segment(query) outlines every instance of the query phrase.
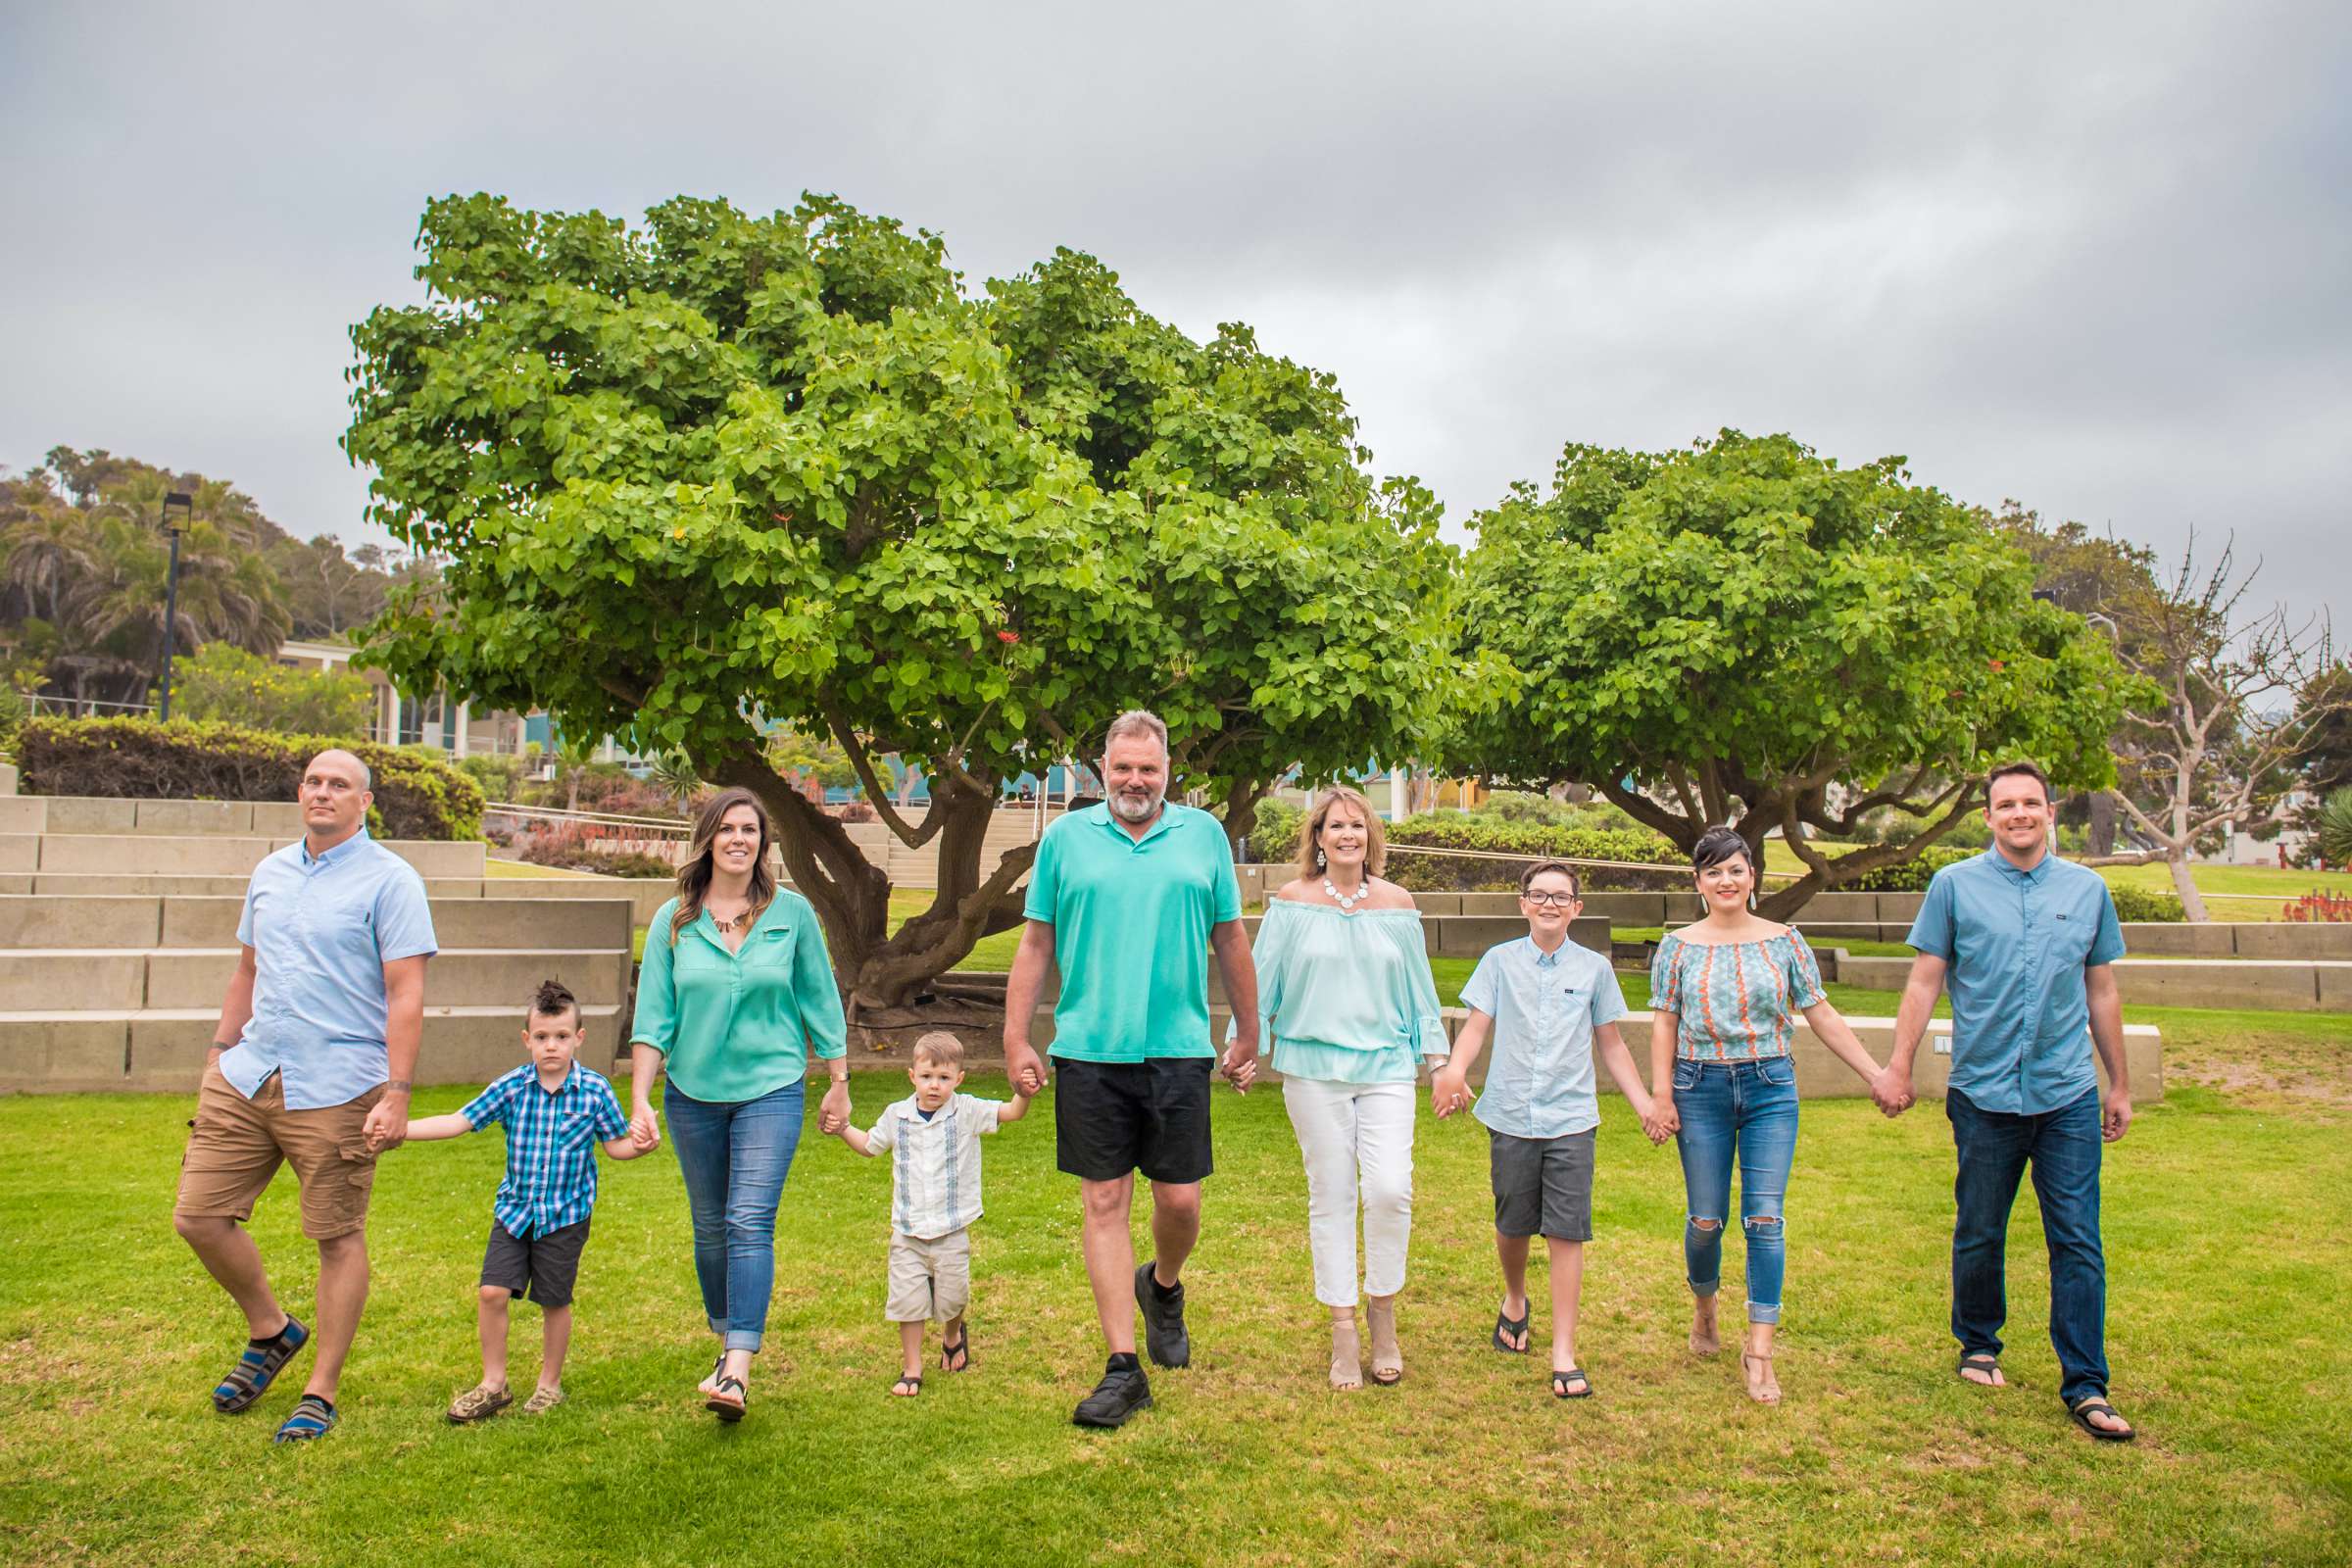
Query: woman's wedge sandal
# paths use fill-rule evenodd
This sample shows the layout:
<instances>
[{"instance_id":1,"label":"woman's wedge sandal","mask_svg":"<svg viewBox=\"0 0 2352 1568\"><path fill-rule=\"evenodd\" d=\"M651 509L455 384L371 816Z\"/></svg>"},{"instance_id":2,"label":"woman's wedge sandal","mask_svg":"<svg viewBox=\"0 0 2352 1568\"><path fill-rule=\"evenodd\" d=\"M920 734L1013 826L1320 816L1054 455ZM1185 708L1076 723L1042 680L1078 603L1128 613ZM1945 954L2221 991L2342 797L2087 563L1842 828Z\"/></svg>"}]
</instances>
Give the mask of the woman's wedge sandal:
<instances>
[{"instance_id":1,"label":"woman's wedge sandal","mask_svg":"<svg viewBox=\"0 0 2352 1568\"><path fill-rule=\"evenodd\" d=\"M1550 1389L1554 1397L1564 1399L1590 1397L1593 1391L1588 1375L1581 1368L1571 1367L1564 1370L1555 1369L1550 1375Z\"/></svg>"},{"instance_id":2,"label":"woman's wedge sandal","mask_svg":"<svg viewBox=\"0 0 2352 1568\"><path fill-rule=\"evenodd\" d=\"M2093 1396L2069 1405L2069 1413L2074 1422L2097 1441L2117 1443L2133 1441L2137 1432L2128 1424L2118 1431L2101 1428L2088 1418L2094 1413L2103 1413L2120 1421L2122 1417L2103 1396Z\"/></svg>"},{"instance_id":3,"label":"woman's wedge sandal","mask_svg":"<svg viewBox=\"0 0 2352 1568\"><path fill-rule=\"evenodd\" d=\"M1531 1314L1524 1314L1515 1320L1498 1310L1494 1329L1490 1340L1495 1348L1505 1353L1526 1354L1529 1348L1525 1344L1512 1344L1512 1337L1529 1335Z\"/></svg>"},{"instance_id":4,"label":"woman's wedge sandal","mask_svg":"<svg viewBox=\"0 0 2352 1568\"><path fill-rule=\"evenodd\" d=\"M1404 1371L1403 1360L1396 1329L1395 1297L1366 1297L1366 1319L1370 1334L1370 1379L1378 1387L1395 1387L1401 1379Z\"/></svg>"},{"instance_id":5,"label":"woman's wedge sandal","mask_svg":"<svg viewBox=\"0 0 2352 1568\"><path fill-rule=\"evenodd\" d=\"M731 1423L740 1421L746 1412L748 1401L748 1395L745 1384L735 1377L722 1375L706 1400L706 1409L716 1415L723 1422Z\"/></svg>"},{"instance_id":6,"label":"woman's wedge sandal","mask_svg":"<svg viewBox=\"0 0 2352 1568\"><path fill-rule=\"evenodd\" d=\"M238 1413L249 1407L265 1394L277 1375L310 1339L310 1330L289 1315L285 1326L271 1341L249 1343L236 1363L211 1394L217 1410L224 1414Z\"/></svg>"}]
</instances>

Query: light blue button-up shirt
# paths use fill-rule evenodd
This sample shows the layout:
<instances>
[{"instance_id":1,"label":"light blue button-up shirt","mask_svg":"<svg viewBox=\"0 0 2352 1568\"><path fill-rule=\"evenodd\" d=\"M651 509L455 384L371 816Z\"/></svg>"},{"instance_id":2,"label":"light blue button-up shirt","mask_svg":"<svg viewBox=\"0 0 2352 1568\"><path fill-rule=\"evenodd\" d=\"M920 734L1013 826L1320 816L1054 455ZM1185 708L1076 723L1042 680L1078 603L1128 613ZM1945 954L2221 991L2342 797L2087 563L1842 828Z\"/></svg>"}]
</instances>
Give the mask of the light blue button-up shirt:
<instances>
[{"instance_id":1,"label":"light blue button-up shirt","mask_svg":"<svg viewBox=\"0 0 2352 1568\"><path fill-rule=\"evenodd\" d=\"M273 1072L281 1073L285 1106L292 1110L346 1104L388 1079L386 961L437 952L424 885L413 867L362 830L315 858L303 840L271 854L253 872L240 920L237 940L255 951L257 970L252 1014L237 1045L219 1058L223 1078L250 1099Z\"/></svg>"},{"instance_id":2,"label":"light blue button-up shirt","mask_svg":"<svg viewBox=\"0 0 2352 1568\"><path fill-rule=\"evenodd\" d=\"M2020 870L1995 849L1936 872L1906 941L1917 950L1945 960L1953 1012L1951 1085L1982 1110L2018 1115L2036 1115L2064 1106L2096 1087L2096 1074L2089 1037L2085 970L2121 958L2126 949L2107 885L2095 872L2047 853L2031 870Z\"/></svg>"},{"instance_id":3,"label":"light blue button-up shirt","mask_svg":"<svg viewBox=\"0 0 2352 1568\"><path fill-rule=\"evenodd\" d=\"M1599 1122L1592 1046L1594 1029L1623 1017L1628 1011L1609 960L1570 940L1546 955L1527 936L1488 950L1460 994L1464 1004L1494 1018L1486 1079L1475 1108L1476 1117L1492 1130L1524 1138L1554 1138L1594 1128Z\"/></svg>"}]
</instances>

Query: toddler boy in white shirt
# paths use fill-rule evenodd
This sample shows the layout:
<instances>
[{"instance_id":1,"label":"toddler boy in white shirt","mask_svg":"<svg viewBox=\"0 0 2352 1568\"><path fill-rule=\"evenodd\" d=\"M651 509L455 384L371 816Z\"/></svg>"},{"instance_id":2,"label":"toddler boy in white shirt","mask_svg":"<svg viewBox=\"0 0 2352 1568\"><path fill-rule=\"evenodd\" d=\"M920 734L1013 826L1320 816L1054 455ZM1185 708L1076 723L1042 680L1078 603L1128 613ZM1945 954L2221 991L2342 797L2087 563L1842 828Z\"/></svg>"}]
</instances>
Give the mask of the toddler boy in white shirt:
<instances>
[{"instance_id":1,"label":"toddler boy in white shirt","mask_svg":"<svg viewBox=\"0 0 2352 1568\"><path fill-rule=\"evenodd\" d=\"M971 1364L964 1315L969 1299L970 1226L982 1214L980 1138L1026 1114L1032 1095L1016 1084L1012 1102L992 1101L961 1093L963 1050L956 1036L937 1030L916 1040L908 1075L916 1093L888 1106L869 1132L846 1124L837 1133L854 1151L870 1157L888 1152L893 1157L892 1232L886 1317L900 1326L904 1369L890 1392L899 1397L920 1395L925 1323L935 1319L943 1325L943 1371L959 1373Z\"/></svg>"}]
</instances>

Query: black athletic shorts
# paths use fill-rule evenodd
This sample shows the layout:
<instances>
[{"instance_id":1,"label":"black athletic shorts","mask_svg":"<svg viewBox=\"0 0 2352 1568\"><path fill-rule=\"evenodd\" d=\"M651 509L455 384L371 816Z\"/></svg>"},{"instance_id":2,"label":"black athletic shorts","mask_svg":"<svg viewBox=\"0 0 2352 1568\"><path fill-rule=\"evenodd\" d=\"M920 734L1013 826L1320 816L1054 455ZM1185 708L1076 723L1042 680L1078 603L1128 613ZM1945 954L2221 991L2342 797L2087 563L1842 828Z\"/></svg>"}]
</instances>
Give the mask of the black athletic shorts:
<instances>
[{"instance_id":1,"label":"black athletic shorts","mask_svg":"<svg viewBox=\"0 0 2352 1568\"><path fill-rule=\"evenodd\" d=\"M479 1284L503 1288L539 1303L544 1308L559 1308L571 1304L580 1261L590 1230L590 1219L583 1220L527 1238L517 1238L494 1218Z\"/></svg>"},{"instance_id":2,"label":"black athletic shorts","mask_svg":"<svg viewBox=\"0 0 2352 1568\"><path fill-rule=\"evenodd\" d=\"M1214 1060L1209 1057L1152 1057L1140 1062L1101 1062L1054 1057L1058 1169L1083 1179L1108 1182L1138 1171L1154 1182L1189 1183L1203 1180L1213 1169L1210 1125L1210 1093Z\"/></svg>"}]
</instances>

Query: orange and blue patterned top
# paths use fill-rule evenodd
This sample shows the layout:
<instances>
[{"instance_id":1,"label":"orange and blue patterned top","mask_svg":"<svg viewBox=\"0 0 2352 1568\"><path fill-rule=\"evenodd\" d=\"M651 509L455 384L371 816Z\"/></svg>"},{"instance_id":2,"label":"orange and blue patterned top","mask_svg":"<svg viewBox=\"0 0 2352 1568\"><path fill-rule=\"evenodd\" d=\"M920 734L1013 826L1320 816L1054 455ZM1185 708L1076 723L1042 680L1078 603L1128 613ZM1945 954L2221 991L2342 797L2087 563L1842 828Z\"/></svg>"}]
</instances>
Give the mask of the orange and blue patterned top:
<instances>
[{"instance_id":1,"label":"orange and blue patterned top","mask_svg":"<svg viewBox=\"0 0 2352 1568\"><path fill-rule=\"evenodd\" d=\"M1757 941L1709 945L1686 941L1678 934L1667 934L1654 956L1651 970L1651 1006L1676 1013L1678 1057L1702 1061L1745 1061L1788 1055L1792 1045L1796 1014L1826 999L1817 959L1800 934L1791 929Z\"/></svg>"}]
</instances>

